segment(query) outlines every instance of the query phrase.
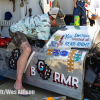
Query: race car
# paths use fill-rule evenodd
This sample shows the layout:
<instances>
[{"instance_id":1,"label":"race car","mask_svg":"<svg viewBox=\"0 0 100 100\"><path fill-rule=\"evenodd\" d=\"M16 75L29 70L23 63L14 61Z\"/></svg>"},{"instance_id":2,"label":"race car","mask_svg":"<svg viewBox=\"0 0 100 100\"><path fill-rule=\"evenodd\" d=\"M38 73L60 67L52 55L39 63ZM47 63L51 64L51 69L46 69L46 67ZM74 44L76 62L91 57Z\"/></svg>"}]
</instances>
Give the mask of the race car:
<instances>
[{"instance_id":1,"label":"race car","mask_svg":"<svg viewBox=\"0 0 100 100\"><path fill-rule=\"evenodd\" d=\"M83 99L84 91L84 82L86 82L87 83L89 88L93 88L91 89L95 91L94 86L98 87L99 85L100 79L100 69L99 67L100 63L99 59L100 53L99 47L100 39L100 27L78 26L81 27L77 29L73 26L67 26L65 27L60 29L54 33L46 44L41 46L42 43L38 41L33 43L35 45L31 45L32 47L32 52L27 62L23 77L23 82L51 91L65 95L76 99L81 100ZM8 46L3 48L2 46L0 49L0 62L1 66L0 67L0 75L16 80L17 61L21 53L21 51L16 47L14 47L10 42ZM99 89L98 92L99 94Z\"/></svg>"}]
</instances>

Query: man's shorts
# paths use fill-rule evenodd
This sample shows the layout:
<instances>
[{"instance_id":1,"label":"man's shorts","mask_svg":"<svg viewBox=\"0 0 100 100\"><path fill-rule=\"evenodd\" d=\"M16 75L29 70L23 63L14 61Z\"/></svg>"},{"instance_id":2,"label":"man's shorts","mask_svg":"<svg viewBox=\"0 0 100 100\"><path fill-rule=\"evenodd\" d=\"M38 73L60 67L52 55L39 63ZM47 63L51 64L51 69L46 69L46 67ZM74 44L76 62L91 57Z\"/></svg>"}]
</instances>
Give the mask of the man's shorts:
<instances>
[{"instance_id":1,"label":"man's shorts","mask_svg":"<svg viewBox=\"0 0 100 100\"><path fill-rule=\"evenodd\" d=\"M14 33L10 31L10 30L9 28L9 33L12 38L12 40L15 45L16 46L20 47L22 43L28 41L24 33L23 33L19 31L18 31Z\"/></svg>"}]
</instances>

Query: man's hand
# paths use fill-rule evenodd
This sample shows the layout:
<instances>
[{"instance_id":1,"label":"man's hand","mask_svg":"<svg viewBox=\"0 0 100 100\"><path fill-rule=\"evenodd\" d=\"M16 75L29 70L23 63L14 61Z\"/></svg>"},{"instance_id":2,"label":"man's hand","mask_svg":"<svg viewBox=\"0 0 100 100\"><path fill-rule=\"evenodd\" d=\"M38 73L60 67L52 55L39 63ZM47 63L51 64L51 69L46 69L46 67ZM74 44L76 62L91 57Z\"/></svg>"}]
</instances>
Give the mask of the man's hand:
<instances>
[{"instance_id":1,"label":"man's hand","mask_svg":"<svg viewBox=\"0 0 100 100\"><path fill-rule=\"evenodd\" d=\"M78 5L74 4L74 7L77 8L77 6Z\"/></svg>"},{"instance_id":2,"label":"man's hand","mask_svg":"<svg viewBox=\"0 0 100 100\"><path fill-rule=\"evenodd\" d=\"M98 14L91 13L93 12L89 10L88 9L89 13L89 18L92 20L96 20L98 18Z\"/></svg>"},{"instance_id":3,"label":"man's hand","mask_svg":"<svg viewBox=\"0 0 100 100\"><path fill-rule=\"evenodd\" d=\"M92 20L96 20L98 18L98 14L92 14L90 18Z\"/></svg>"},{"instance_id":4,"label":"man's hand","mask_svg":"<svg viewBox=\"0 0 100 100\"><path fill-rule=\"evenodd\" d=\"M45 42L46 44L48 40L44 40Z\"/></svg>"}]
</instances>

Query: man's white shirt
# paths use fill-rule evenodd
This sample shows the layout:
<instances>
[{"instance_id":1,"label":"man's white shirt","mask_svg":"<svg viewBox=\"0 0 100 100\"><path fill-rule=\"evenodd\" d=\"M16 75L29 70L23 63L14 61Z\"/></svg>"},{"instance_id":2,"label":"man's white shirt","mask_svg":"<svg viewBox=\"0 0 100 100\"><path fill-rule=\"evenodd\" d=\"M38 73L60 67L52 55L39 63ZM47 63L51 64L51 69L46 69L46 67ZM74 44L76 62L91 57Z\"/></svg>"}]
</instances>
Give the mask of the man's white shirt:
<instances>
[{"instance_id":1,"label":"man's white shirt","mask_svg":"<svg viewBox=\"0 0 100 100\"><path fill-rule=\"evenodd\" d=\"M94 14L97 13L98 15L98 19L95 20L95 24L96 26L100 26L100 0L91 0L90 4L90 8L91 10Z\"/></svg>"}]
</instances>

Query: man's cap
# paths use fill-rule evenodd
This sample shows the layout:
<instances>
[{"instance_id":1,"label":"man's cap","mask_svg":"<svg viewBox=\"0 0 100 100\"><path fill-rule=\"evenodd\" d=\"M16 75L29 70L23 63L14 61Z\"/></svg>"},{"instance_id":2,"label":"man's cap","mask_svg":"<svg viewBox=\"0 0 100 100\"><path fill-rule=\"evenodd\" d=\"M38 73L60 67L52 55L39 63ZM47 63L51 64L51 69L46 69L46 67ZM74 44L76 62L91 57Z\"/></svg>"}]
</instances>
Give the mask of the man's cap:
<instances>
[{"instance_id":1,"label":"man's cap","mask_svg":"<svg viewBox=\"0 0 100 100\"><path fill-rule=\"evenodd\" d=\"M54 7L50 9L49 14L56 20L57 24L62 26L66 26L64 19L65 15L63 14L62 10L57 7Z\"/></svg>"}]
</instances>

